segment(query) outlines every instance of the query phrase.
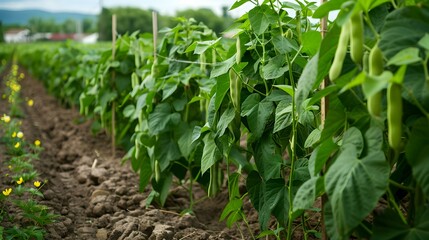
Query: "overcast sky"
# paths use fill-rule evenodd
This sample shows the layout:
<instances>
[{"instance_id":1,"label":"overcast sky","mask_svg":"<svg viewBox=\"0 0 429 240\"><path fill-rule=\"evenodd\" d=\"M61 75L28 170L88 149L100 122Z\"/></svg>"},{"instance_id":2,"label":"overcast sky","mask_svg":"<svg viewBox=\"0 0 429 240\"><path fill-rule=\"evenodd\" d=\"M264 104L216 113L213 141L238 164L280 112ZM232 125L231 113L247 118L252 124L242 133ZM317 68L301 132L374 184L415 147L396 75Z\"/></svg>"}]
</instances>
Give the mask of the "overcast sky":
<instances>
[{"instance_id":1,"label":"overcast sky","mask_svg":"<svg viewBox=\"0 0 429 240\"><path fill-rule=\"evenodd\" d=\"M178 10L193 8L200 8L204 7L213 9L217 14L221 14L222 6L226 6L231 7L235 0L0 0L0 9L13 9L17 10L28 9L38 9L52 11L69 11L96 14L100 12L101 1L104 7L123 6L133 6L148 9L154 9L158 11L162 14L168 14L173 15ZM244 5L238 9L231 12L230 13L235 16L240 16L250 9L248 5Z\"/></svg>"}]
</instances>

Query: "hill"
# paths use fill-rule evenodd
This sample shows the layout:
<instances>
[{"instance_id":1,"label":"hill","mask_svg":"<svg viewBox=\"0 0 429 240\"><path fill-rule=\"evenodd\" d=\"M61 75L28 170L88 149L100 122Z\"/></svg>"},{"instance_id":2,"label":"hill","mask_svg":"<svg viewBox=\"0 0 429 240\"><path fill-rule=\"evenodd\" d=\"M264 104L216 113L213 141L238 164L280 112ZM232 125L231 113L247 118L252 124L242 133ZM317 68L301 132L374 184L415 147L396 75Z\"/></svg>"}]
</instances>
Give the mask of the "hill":
<instances>
[{"instance_id":1,"label":"hill","mask_svg":"<svg viewBox=\"0 0 429 240\"><path fill-rule=\"evenodd\" d=\"M15 24L25 25L28 21L28 20L34 17L38 17L46 19L54 19L57 23L63 22L67 19L81 20L87 18L96 20L96 15L71 12L52 12L40 10L10 10L0 9L0 20L4 25Z\"/></svg>"}]
</instances>

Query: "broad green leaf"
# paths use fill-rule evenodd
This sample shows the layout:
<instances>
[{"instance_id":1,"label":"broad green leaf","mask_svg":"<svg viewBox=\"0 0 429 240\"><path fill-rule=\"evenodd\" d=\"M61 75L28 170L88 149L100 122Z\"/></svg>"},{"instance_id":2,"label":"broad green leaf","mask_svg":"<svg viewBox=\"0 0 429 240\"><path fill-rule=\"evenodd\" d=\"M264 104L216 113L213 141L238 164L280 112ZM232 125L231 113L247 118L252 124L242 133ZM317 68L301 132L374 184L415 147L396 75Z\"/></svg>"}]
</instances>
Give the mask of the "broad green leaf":
<instances>
[{"instance_id":1,"label":"broad green leaf","mask_svg":"<svg viewBox=\"0 0 429 240\"><path fill-rule=\"evenodd\" d=\"M419 49L415 47L410 47L400 51L391 58L387 63L387 65L398 65L396 66L406 65L419 62L423 60L419 57Z\"/></svg>"},{"instance_id":2,"label":"broad green leaf","mask_svg":"<svg viewBox=\"0 0 429 240\"><path fill-rule=\"evenodd\" d=\"M370 152L362 159L356 158L359 154L357 148L351 144L347 144L330 168L325 176L325 186L332 208L334 222L336 231L341 238L348 238L354 228L374 209L378 202L380 197L384 194L388 186L388 181L390 172L390 168L381 149L374 152Z\"/></svg>"},{"instance_id":3,"label":"broad green leaf","mask_svg":"<svg viewBox=\"0 0 429 240\"><path fill-rule=\"evenodd\" d=\"M323 177L318 176L316 177L311 178L301 185L298 190L294 198L293 203L293 210L294 212L298 212L302 210L306 210L312 208L317 197L319 197L324 191L324 182Z\"/></svg>"},{"instance_id":4,"label":"broad green leaf","mask_svg":"<svg viewBox=\"0 0 429 240\"><path fill-rule=\"evenodd\" d=\"M248 2L252 1L250 0L236 0L229 10L232 10L237 8Z\"/></svg>"},{"instance_id":5,"label":"broad green leaf","mask_svg":"<svg viewBox=\"0 0 429 240\"><path fill-rule=\"evenodd\" d=\"M176 90L178 86L179 82L177 82L175 78L170 78L170 79L166 81L162 89L163 95L162 99L163 101L172 95Z\"/></svg>"},{"instance_id":6,"label":"broad green leaf","mask_svg":"<svg viewBox=\"0 0 429 240\"><path fill-rule=\"evenodd\" d=\"M280 173L281 165L283 161L281 156L279 152L280 150L277 145L273 139L271 134L265 134L259 141L255 143L254 152L254 156L256 165L258 170L264 181L268 181L269 179L274 178L280 177Z\"/></svg>"},{"instance_id":7,"label":"broad green leaf","mask_svg":"<svg viewBox=\"0 0 429 240\"><path fill-rule=\"evenodd\" d=\"M311 98L307 105L307 107L311 106L319 102L322 98L327 96L332 93L338 90L338 86L334 85L331 85L321 90L316 92Z\"/></svg>"},{"instance_id":8,"label":"broad green leaf","mask_svg":"<svg viewBox=\"0 0 429 240\"><path fill-rule=\"evenodd\" d=\"M233 56L226 60L215 65L214 69L211 72L210 78L215 78L224 74L228 73L229 69L235 64L235 53Z\"/></svg>"},{"instance_id":9,"label":"broad green leaf","mask_svg":"<svg viewBox=\"0 0 429 240\"><path fill-rule=\"evenodd\" d=\"M329 138L320 144L319 146L314 149L310 157L308 166L311 177L314 177L321 173L323 167L328 160L331 156L331 154L337 150L339 148L337 144L335 144L331 138Z\"/></svg>"},{"instance_id":10,"label":"broad green leaf","mask_svg":"<svg viewBox=\"0 0 429 240\"><path fill-rule=\"evenodd\" d=\"M232 200L236 198L240 197L239 186L241 174L237 172L235 172L228 176L228 186L229 200Z\"/></svg>"},{"instance_id":11,"label":"broad green leaf","mask_svg":"<svg viewBox=\"0 0 429 240\"><path fill-rule=\"evenodd\" d=\"M305 139L304 147L307 148L311 147L320 140L321 134L321 130L319 128L315 128L308 136L306 140Z\"/></svg>"},{"instance_id":12,"label":"broad green leaf","mask_svg":"<svg viewBox=\"0 0 429 240\"><path fill-rule=\"evenodd\" d=\"M250 200L251 200L252 204L254 207L258 212L261 210L263 203L263 194L265 187L265 185L257 171L251 171L247 177L246 182L246 187L248 191Z\"/></svg>"},{"instance_id":13,"label":"broad green leaf","mask_svg":"<svg viewBox=\"0 0 429 240\"><path fill-rule=\"evenodd\" d=\"M260 101L260 95L256 93L249 95L242 104L241 109L241 117L248 116L252 113L257 110L257 107Z\"/></svg>"},{"instance_id":14,"label":"broad green leaf","mask_svg":"<svg viewBox=\"0 0 429 240\"><path fill-rule=\"evenodd\" d=\"M155 191L158 192L159 196L160 204L163 206L165 203L169 193L170 187L172 183L173 175L169 172L166 173L161 175L161 178L159 182L152 180L152 186Z\"/></svg>"},{"instance_id":15,"label":"broad green leaf","mask_svg":"<svg viewBox=\"0 0 429 240\"><path fill-rule=\"evenodd\" d=\"M123 113L123 115L127 118L129 118L134 115L135 110L135 106L133 105L128 105L124 108Z\"/></svg>"},{"instance_id":16,"label":"broad green leaf","mask_svg":"<svg viewBox=\"0 0 429 240\"><path fill-rule=\"evenodd\" d=\"M382 50L385 57L389 60L399 52L410 47L416 47L418 43L429 31L429 9L424 7L412 6L403 7L391 12L386 18L384 26L381 32L379 46Z\"/></svg>"},{"instance_id":17,"label":"broad green leaf","mask_svg":"<svg viewBox=\"0 0 429 240\"><path fill-rule=\"evenodd\" d=\"M304 32L302 35L302 42L303 52L307 53L311 56L314 56L317 52L319 49L322 39L320 32L318 31L311 30L311 31Z\"/></svg>"},{"instance_id":18,"label":"broad green leaf","mask_svg":"<svg viewBox=\"0 0 429 240\"><path fill-rule=\"evenodd\" d=\"M411 134L405 150L406 152L407 159L412 169L413 175L418 184L422 189L426 197L429 197L429 139L429 124L427 118L422 118L417 120L413 126Z\"/></svg>"},{"instance_id":19,"label":"broad green leaf","mask_svg":"<svg viewBox=\"0 0 429 240\"><path fill-rule=\"evenodd\" d=\"M316 81L317 80L318 64L319 55L317 53L316 55L312 57L305 67L298 81L298 84L297 89L295 94L295 98L296 106L301 106L304 101L306 100Z\"/></svg>"},{"instance_id":20,"label":"broad green leaf","mask_svg":"<svg viewBox=\"0 0 429 240\"><path fill-rule=\"evenodd\" d=\"M273 133L280 131L289 126L292 124L292 99L287 99L289 100L284 100L280 102L277 106L275 116L275 121Z\"/></svg>"},{"instance_id":21,"label":"broad green leaf","mask_svg":"<svg viewBox=\"0 0 429 240\"><path fill-rule=\"evenodd\" d=\"M269 209L269 212L273 214L279 222L281 226L285 227L287 225L289 208L288 189L284 181L281 177L280 179L271 179L267 181L264 194L264 203L263 210ZM267 229L263 227L266 226L268 222L268 219L264 219L261 222L262 229Z\"/></svg>"},{"instance_id":22,"label":"broad green leaf","mask_svg":"<svg viewBox=\"0 0 429 240\"><path fill-rule=\"evenodd\" d=\"M194 51L194 54L203 54L207 49L211 48L217 44L221 39L222 38L219 38L215 40L202 41L197 42L197 44Z\"/></svg>"},{"instance_id":23,"label":"broad green leaf","mask_svg":"<svg viewBox=\"0 0 429 240\"><path fill-rule=\"evenodd\" d=\"M146 187L149 183L150 179L152 175L152 171L150 159L147 155L147 157L139 159L137 160L142 162L141 163L139 177L139 191L142 192L144 191Z\"/></svg>"},{"instance_id":24,"label":"broad green leaf","mask_svg":"<svg viewBox=\"0 0 429 240\"><path fill-rule=\"evenodd\" d=\"M365 144L366 152L369 153L379 151L379 149L382 149L383 143L383 132L381 128L380 127L376 127L372 126L365 132L364 136L365 140Z\"/></svg>"},{"instance_id":25,"label":"broad green leaf","mask_svg":"<svg viewBox=\"0 0 429 240\"><path fill-rule=\"evenodd\" d=\"M209 133L205 135L203 139L204 143L203 154L201 160L201 171L203 175L210 167L214 165L219 158L220 154L216 146L213 135L212 133Z\"/></svg>"},{"instance_id":26,"label":"broad green leaf","mask_svg":"<svg viewBox=\"0 0 429 240\"><path fill-rule=\"evenodd\" d=\"M215 107L215 111L218 111L221 105L223 100L229 89L229 85L230 81L229 76L227 73L216 78L216 88Z\"/></svg>"},{"instance_id":27,"label":"broad green leaf","mask_svg":"<svg viewBox=\"0 0 429 240\"><path fill-rule=\"evenodd\" d=\"M386 88L390 80L392 79L393 75L390 71L384 71L381 75L377 76L369 76L367 75L364 82L362 86L362 89L366 97L368 98L375 94L379 92L383 89Z\"/></svg>"},{"instance_id":28,"label":"broad green leaf","mask_svg":"<svg viewBox=\"0 0 429 240\"><path fill-rule=\"evenodd\" d=\"M255 110L250 113L247 118L250 130L253 135L253 137L257 138L261 137L264 132L266 126L270 117L274 111L274 106L273 102L264 100L260 102L255 106Z\"/></svg>"},{"instance_id":29,"label":"broad green leaf","mask_svg":"<svg viewBox=\"0 0 429 240\"><path fill-rule=\"evenodd\" d=\"M193 143L193 133L194 128L186 126L188 125L186 124L181 124L182 128L184 127L186 129L183 129L184 131L180 137L177 143L180 151L183 157L188 158L194 148L195 144L196 143Z\"/></svg>"},{"instance_id":30,"label":"broad green leaf","mask_svg":"<svg viewBox=\"0 0 429 240\"><path fill-rule=\"evenodd\" d=\"M180 114L178 113L172 113L171 110L172 112L171 106L167 103L162 103L158 105L155 108L154 112L149 115L149 130L152 135L156 135L170 128L169 124L173 124L178 122L179 119L180 121Z\"/></svg>"},{"instance_id":31,"label":"broad green leaf","mask_svg":"<svg viewBox=\"0 0 429 240\"><path fill-rule=\"evenodd\" d=\"M297 44L293 39L289 39L285 37L280 34L277 34L272 37L272 40L275 50L277 50L279 54L287 54L291 52L292 51L298 51L299 48Z\"/></svg>"},{"instance_id":32,"label":"broad green leaf","mask_svg":"<svg viewBox=\"0 0 429 240\"><path fill-rule=\"evenodd\" d=\"M284 65L286 61L285 55L279 55L275 57L270 59L266 65L262 67L263 77L265 79L274 79L283 76L285 72L289 70L289 66L288 65Z\"/></svg>"},{"instance_id":33,"label":"broad green leaf","mask_svg":"<svg viewBox=\"0 0 429 240\"><path fill-rule=\"evenodd\" d=\"M235 116L235 109L231 107L227 109L226 109L224 113L221 116L217 125L217 129L216 136L222 136L225 132L226 129L234 118Z\"/></svg>"},{"instance_id":34,"label":"broad green leaf","mask_svg":"<svg viewBox=\"0 0 429 240\"><path fill-rule=\"evenodd\" d=\"M418 45L424 48L425 50L429 51L429 34L427 33L426 33L423 38L420 39L418 43Z\"/></svg>"},{"instance_id":35,"label":"broad green leaf","mask_svg":"<svg viewBox=\"0 0 429 240\"><path fill-rule=\"evenodd\" d=\"M407 239L408 240L420 240L429 239L429 208L425 207L416 211L416 216L413 222L412 226L406 225L401 219L396 212L388 208L380 215L376 216L374 226L373 234L372 239L377 240Z\"/></svg>"},{"instance_id":36,"label":"broad green leaf","mask_svg":"<svg viewBox=\"0 0 429 240\"><path fill-rule=\"evenodd\" d=\"M337 97L330 97L328 112L325 122L320 141L323 141L328 138L334 137L337 132L341 129L343 129L345 123L346 117L345 109L344 107Z\"/></svg>"},{"instance_id":37,"label":"broad green leaf","mask_svg":"<svg viewBox=\"0 0 429 240\"><path fill-rule=\"evenodd\" d=\"M276 87L282 90L288 94L292 97L294 97L294 90L292 86L290 85L273 85Z\"/></svg>"},{"instance_id":38,"label":"broad green leaf","mask_svg":"<svg viewBox=\"0 0 429 240\"><path fill-rule=\"evenodd\" d=\"M265 31L271 23L272 24L276 23L278 17L276 12L271 8L267 5L263 5L254 7L254 8L250 10L248 14L249 16L250 23L254 31L257 35L259 35L265 32Z\"/></svg>"},{"instance_id":39,"label":"broad green leaf","mask_svg":"<svg viewBox=\"0 0 429 240\"><path fill-rule=\"evenodd\" d=\"M318 7L318 9L314 12L312 17L315 18L321 18L326 16L331 11L340 9L342 4L344 3L344 0L330 0L332 1L327 1Z\"/></svg>"},{"instance_id":40,"label":"broad green leaf","mask_svg":"<svg viewBox=\"0 0 429 240\"><path fill-rule=\"evenodd\" d=\"M232 220L228 221L227 222L227 226L230 227L237 221L241 219L241 214L240 216L242 206L243 204L243 200L241 199L233 199L232 201L231 199L225 207L221 215L219 220L222 221L226 219L226 217L227 217Z\"/></svg>"},{"instance_id":41,"label":"broad green leaf","mask_svg":"<svg viewBox=\"0 0 429 240\"><path fill-rule=\"evenodd\" d=\"M348 148L355 148L355 151L357 155L352 157L359 157L361 154L364 147L364 142L363 137L360 131L355 127L351 127L344 133L343 138L342 144L340 148L341 152L347 149Z\"/></svg>"},{"instance_id":42,"label":"broad green leaf","mask_svg":"<svg viewBox=\"0 0 429 240\"><path fill-rule=\"evenodd\" d=\"M159 162L160 167L161 171L163 171L169 166L172 161L177 160L182 156L176 141L169 136L168 134L165 134L160 136L155 145L155 157Z\"/></svg>"}]
</instances>

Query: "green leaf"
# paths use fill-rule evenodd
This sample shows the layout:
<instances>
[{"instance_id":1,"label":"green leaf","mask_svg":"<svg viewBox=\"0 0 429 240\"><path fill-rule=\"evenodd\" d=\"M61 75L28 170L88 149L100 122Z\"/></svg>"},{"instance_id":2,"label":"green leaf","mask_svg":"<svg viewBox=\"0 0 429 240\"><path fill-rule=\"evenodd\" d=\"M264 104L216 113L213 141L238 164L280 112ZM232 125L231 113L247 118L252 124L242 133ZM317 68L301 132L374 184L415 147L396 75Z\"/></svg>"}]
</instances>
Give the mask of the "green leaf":
<instances>
[{"instance_id":1,"label":"green leaf","mask_svg":"<svg viewBox=\"0 0 429 240\"><path fill-rule=\"evenodd\" d=\"M388 61L387 65L398 65L396 66L406 65L422 61L422 60L419 56L419 49L414 47L410 47L400 51L396 54Z\"/></svg>"},{"instance_id":2,"label":"green leaf","mask_svg":"<svg viewBox=\"0 0 429 240\"><path fill-rule=\"evenodd\" d=\"M335 161L329 169L325 177L325 183L326 189L332 208L334 223L338 233L341 238L348 238L354 228L374 209L378 202L380 197L384 194L388 186L388 181L390 172L390 168L381 149L374 152L369 152L363 159L358 159L359 151L360 147L353 146L351 142L358 142L350 139ZM354 139L355 134L349 136Z\"/></svg>"},{"instance_id":3,"label":"green leaf","mask_svg":"<svg viewBox=\"0 0 429 240\"><path fill-rule=\"evenodd\" d=\"M127 118L129 118L134 115L135 110L135 106L133 105L128 105L124 108L123 113L123 115Z\"/></svg>"},{"instance_id":4,"label":"green leaf","mask_svg":"<svg viewBox=\"0 0 429 240\"><path fill-rule=\"evenodd\" d=\"M173 77L169 79L168 79L163 86L162 91L163 95L162 99L163 101L172 95L176 90L178 86L179 82Z\"/></svg>"},{"instance_id":5,"label":"green leaf","mask_svg":"<svg viewBox=\"0 0 429 240\"><path fill-rule=\"evenodd\" d=\"M249 95L242 104L241 109L241 117L248 116L252 113L257 110L257 105L259 104L260 100L260 95L256 93L252 93L254 94Z\"/></svg>"},{"instance_id":6,"label":"green leaf","mask_svg":"<svg viewBox=\"0 0 429 240\"><path fill-rule=\"evenodd\" d=\"M320 32L312 30L310 31L304 32L302 35L302 42L303 52L307 53L311 56L314 56L317 52L319 49L322 39Z\"/></svg>"},{"instance_id":7,"label":"green leaf","mask_svg":"<svg viewBox=\"0 0 429 240\"><path fill-rule=\"evenodd\" d=\"M392 79L393 75L390 71L384 71L381 75L377 76L366 76L365 80L362 85L362 89L366 97L368 98L386 88L390 80Z\"/></svg>"},{"instance_id":8,"label":"green leaf","mask_svg":"<svg viewBox=\"0 0 429 240\"><path fill-rule=\"evenodd\" d=\"M332 156L330 155L339 148L337 144L335 144L331 138L329 138L323 142L316 148L315 148L310 157L308 166L311 177L315 177L315 176L319 175L328 159Z\"/></svg>"},{"instance_id":9,"label":"green leaf","mask_svg":"<svg viewBox=\"0 0 429 240\"><path fill-rule=\"evenodd\" d=\"M384 26L381 32L379 46L382 50L385 57L389 60L399 52L410 47L416 47L418 43L429 31L429 9L424 7L412 6L403 7L391 12L386 18Z\"/></svg>"},{"instance_id":10,"label":"green leaf","mask_svg":"<svg viewBox=\"0 0 429 240\"><path fill-rule=\"evenodd\" d=\"M401 239L414 240L420 240L429 239L429 208L425 207L416 211L416 216L413 222L412 226L405 224L401 219L396 212L388 208L380 215L376 216L374 226L373 234L372 239L383 240Z\"/></svg>"},{"instance_id":11,"label":"green leaf","mask_svg":"<svg viewBox=\"0 0 429 240\"><path fill-rule=\"evenodd\" d=\"M203 154L201 160L201 171L203 175L210 167L214 165L219 158L220 154L219 151L216 146L213 135L212 133L209 133L205 135L203 139L204 143Z\"/></svg>"},{"instance_id":12,"label":"green leaf","mask_svg":"<svg viewBox=\"0 0 429 240\"><path fill-rule=\"evenodd\" d=\"M284 65L286 61L285 55L279 55L275 57L270 59L266 65L262 67L263 77L265 79L274 79L283 76L285 72L289 70L289 66L288 65Z\"/></svg>"},{"instance_id":13,"label":"green leaf","mask_svg":"<svg viewBox=\"0 0 429 240\"><path fill-rule=\"evenodd\" d=\"M323 177L317 176L319 177L315 177L311 178L301 185L298 190L294 198L293 203L293 211L295 212L299 212L302 210L306 210L312 208L317 197L319 197L324 191L324 182Z\"/></svg>"},{"instance_id":14,"label":"green leaf","mask_svg":"<svg viewBox=\"0 0 429 240\"><path fill-rule=\"evenodd\" d=\"M257 35L259 35L265 32L269 25L272 24L276 23L277 19L277 15L275 11L267 5L263 4L265 5L259 6L257 6L250 10L248 14L249 16L250 23L254 31Z\"/></svg>"},{"instance_id":15,"label":"green leaf","mask_svg":"<svg viewBox=\"0 0 429 240\"><path fill-rule=\"evenodd\" d=\"M155 108L154 112L149 115L149 130L152 135L156 135L169 129L169 124L173 124L178 122L179 119L180 121L180 114L178 113L171 113L172 110L170 104L166 103L162 103L158 105Z\"/></svg>"},{"instance_id":16,"label":"green leaf","mask_svg":"<svg viewBox=\"0 0 429 240\"><path fill-rule=\"evenodd\" d=\"M172 161L177 160L182 156L176 141L167 134L165 134L160 136L155 145L155 157L159 162L160 167L161 171L163 171L169 166Z\"/></svg>"},{"instance_id":17,"label":"green leaf","mask_svg":"<svg viewBox=\"0 0 429 240\"><path fill-rule=\"evenodd\" d=\"M265 185L262 181L261 177L257 171L251 171L247 177L246 182L246 187L248 191L249 195L249 197L254 207L258 212L260 211L263 204L263 191L265 187Z\"/></svg>"},{"instance_id":18,"label":"green leaf","mask_svg":"<svg viewBox=\"0 0 429 240\"><path fill-rule=\"evenodd\" d=\"M221 116L217 125L217 129L216 136L221 136L225 133L226 127L227 129L230 123L231 123L235 116L235 110L233 107L229 107L231 108L226 109L224 113Z\"/></svg>"},{"instance_id":19,"label":"green leaf","mask_svg":"<svg viewBox=\"0 0 429 240\"><path fill-rule=\"evenodd\" d=\"M215 40L201 41L197 42L197 44L194 51L194 54L202 54L209 49L216 45L221 39L222 38L219 38Z\"/></svg>"},{"instance_id":20,"label":"green leaf","mask_svg":"<svg viewBox=\"0 0 429 240\"><path fill-rule=\"evenodd\" d=\"M260 213L261 225L262 229L266 229L268 222L269 218L261 219L261 216L269 216L271 212L276 218L279 222L281 226L286 226L287 224L289 207L288 190L284 181L281 177L277 179L271 179L267 181L264 193L264 203L262 209Z\"/></svg>"},{"instance_id":21,"label":"green leaf","mask_svg":"<svg viewBox=\"0 0 429 240\"><path fill-rule=\"evenodd\" d=\"M228 74L224 74L216 78L216 88L215 107L215 111L218 111L221 105L223 100L229 89L229 85L230 81Z\"/></svg>"},{"instance_id":22,"label":"green leaf","mask_svg":"<svg viewBox=\"0 0 429 240\"><path fill-rule=\"evenodd\" d=\"M425 50L429 51L429 34L427 33L426 33L423 38L420 39L418 43L418 45L424 48Z\"/></svg>"},{"instance_id":23,"label":"green leaf","mask_svg":"<svg viewBox=\"0 0 429 240\"><path fill-rule=\"evenodd\" d=\"M292 97L294 96L294 90L292 86L290 85L273 85L276 87L282 90L288 94Z\"/></svg>"},{"instance_id":24,"label":"green leaf","mask_svg":"<svg viewBox=\"0 0 429 240\"><path fill-rule=\"evenodd\" d=\"M417 120L413 126L411 134L405 150L408 161L411 166L413 175L418 184L422 189L426 197L429 197L429 139L429 124L427 118L421 118Z\"/></svg>"},{"instance_id":25,"label":"green leaf","mask_svg":"<svg viewBox=\"0 0 429 240\"><path fill-rule=\"evenodd\" d=\"M139 191L142 192L144 191L146 187L149 183L152 175L152 171L150 159L149 157L144 157L146 158L139 159L137 160L141 161L139 179Z\"/></svg>"},{"instance_id":26,"label":"green leaf","mask_svg":"<svg viewBox=\"0 0 429 240\"><path fill-rule=\"evenodd\" d=\"M254 156L256 165L259 172L264 180L266 181L272 178L276 178L280 176L280 171L281 165L283 161L281 156L279 153L279 149L277 145L274 141L271 134L265 134L259 141L255 143L254 152Z\"/></svg>"},{"instance_id":27,"label":"green leaf","mask_svg":"<svg viewBox=\"0 0 429 240\"><path fill-rule=\"evenodd\" d=\"M292 116L291 111L292 113L292 99L287 99L289 100L284 100L279 103L276 109L275 117L275 121L273 133L280 131L289 126L292 124Z\"/></svg>"},{"instance_id":28,"label":"green leaf","mask_svg":"<svg viewBox=\"0 0 429 240\"><path fill-rule=\"evenodd\" d=\"M247 119L249 126L250 130L255 138L257 138L261 137L264 132L266 126L274 110L274 106L273 102L264 100L260 102L255 106L253 111L248 115Z\"/></svg>"},{"instance_id":29,"label":"green leaf","mask_svg":"<svg viewBox=\"0 0 429 240\"><path fill-rule=\"evenodd\" d=\"M317 79L318 65L318 61L319 57L317 53L309 62L308 62L303 71L298 81L298 84L297 89L295 95L296 106L301 106L302 104L307 98L315 83Z\"/></svg>"},{"instance_id":30,"label":"green leaf","mask_svg":"<svg viewBox=\"0 0 429 240\"><path fill-rule=\"evenodd\" d=\"M236 0L229 10L232 10L237 8L248 2L252 1L250 0Z\"/></svg>"},{"instance_id":31,"label":"green leaf","mask_svg":"<svg viewBox=\"0 0 429 240\"><path fill-rule=\"evenodd\" d=\"M352 157L359 157L361 154L364 147L364 142L363 137L360 131L355 127L351 127L344 133L343 138L342 144L340 148L342 152L348 148L355 148L355 151L357 155Z\"/></svg>"},{"instance_id":32,"label":"green leaf","mask_svg":"<svg viewBox=\"0 0 429 240\"><path fill-rule=\"evenodd\" d=\"M272 40L275 50L279 52L279 54L287 54L293 51L298 51L299 48L296 42L293 42L294 40L284 37L280 34L277 34L272 37Z\"/></svg>"},{"instance_id":33,"label":"green leaf","mask_svg":"<svg viewBox=\"0 0 429 240\"><path fill-rule=\"evenodd\" d=\"M306 140L305 139L304 147L307 148L311 147L320 140L321 134L321 130L319 128L315 128L308 136Z\"/></svg>"},{"instance_id":34,"label":"green leaf","mask_svg":"<svg viewBox=\"0 0 429 240\"><path fill-rule=\"evenodd\" d=\"M307 105L307 107L311 106L319 102L322 98L327 96L332 93L338 90L338 86L336 85L331 85L321 90L316 92L311 98Z\"/></svg>"},{"instance_id":35,"label":"green leaf","mask_svg":"<svg viewBox=\"0 0 429 240\"><path fill-rule=\"evenodd\" d=\"M320 141L323 141L328 138L334 137L334 136L339 130L343 128L345 123L346 117L345 109L344 107L337 97L332 97L336 95L330 95L332 96L330 99L328 111L329 113L327 116L324 127L322 131L322 133Z\"/></svg>"},{"instance_id":36,"label":"green leaf","mask_svg":"<svg viewBox=\"0 0 429 240\"><path fill-rule=\"evenodd\" d=\"M327 1L318 7L316 11L314 12L312 17L315 18L322 18L327 15L331 11L340 9L342 4L344 3L344 0L330 0L332 1Z\"/></svg>"},{"instance_id":37,"label":"green leaf","mask_svg":"<svg viewBox=\"0 0 429 240\"><path fill-rule=\"evenodd\" d=\"M231 67L235 64L235 53L233 56L226 60L215 65L214 69L211 72L210 78L215 78L222 75L227 73Z\"/></svg>"},{"instance_id":38,"label":"green leaf","mask_svg":"<svg viewBox=\"0 0 429 240\"><path fill-rule=\"evenodd\" d=\"M230 227L236 222L241 219L241 214L242 210L241 209L243 205L243 200L241 199L233 199L232 201L231 199L225 207L221 215L219 220L221 221L225 220L226 217L228 217L227 226Z\"/></svg>"}]
</instances>

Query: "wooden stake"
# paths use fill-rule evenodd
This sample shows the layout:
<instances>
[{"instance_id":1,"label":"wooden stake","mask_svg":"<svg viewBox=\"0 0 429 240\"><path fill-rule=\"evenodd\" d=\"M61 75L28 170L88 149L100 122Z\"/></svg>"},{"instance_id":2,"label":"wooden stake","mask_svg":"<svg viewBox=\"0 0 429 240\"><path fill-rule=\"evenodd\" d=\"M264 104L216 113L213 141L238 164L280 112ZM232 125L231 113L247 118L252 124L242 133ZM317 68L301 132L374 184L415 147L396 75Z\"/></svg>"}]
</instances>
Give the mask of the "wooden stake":
<instances>
[{"instance_id":1,"label":"wooden stake","mask_svg":"<svg viewBox=\"0 0 429 240\"><path fill-rule=\"evenodd\" d=\"M152 13L152 17L153 33L153 42L154 50L153 54L154 58L154 62L156 62L157 58L157 47L158 29L157 14L154 10Z\"/></svg>"},{"instance_id":2,"label":"wooden stake","mask_svg":"<svg viewBox=\"0 0 429 240\"><path fill-rule=\"evenodd\" d=\"M115 152L116 154L115 147L116 143L115 142L115 125L116 127L115 118L115 102L113 102L112 105L112 124L111 129L112 127L111 134L111 148L113 157L115 157ZM114 13L112 16L112 59L115 60L115 50L117 30L116 26L117 24L116 16ZM113 70L112 75L112 79L114 82L115 77L115 73ZM114 88L114 84L112 87Z\"/></svg>"},{"instance_id":3,"label":"wooden stake","mask_svg":"<svg viewBox=\"0 0 429 240\"><path fill-rule=\"evenodd\" d=\"M324 209L325 206L327 201L327 196L325 193L321 198L321 207L322 219L321 217L322 225L322 240L328 240L328 239L325 222ZM322 129L324 128L325 124L328 106L329 102L327 97L323 97L321 100L321 123ZM323 17L325 18L322 18L320 23L321 27L321 33L322 39L325 38L327 30L327 17ZM325 77L321 84L320 89L322 90L327 87L329 81L328 77ZM322 173L323 175L326 171L326 164L323 168ZM320 0L320 4L322 5L327 0Z\"/></svg>"}]
</instances>

